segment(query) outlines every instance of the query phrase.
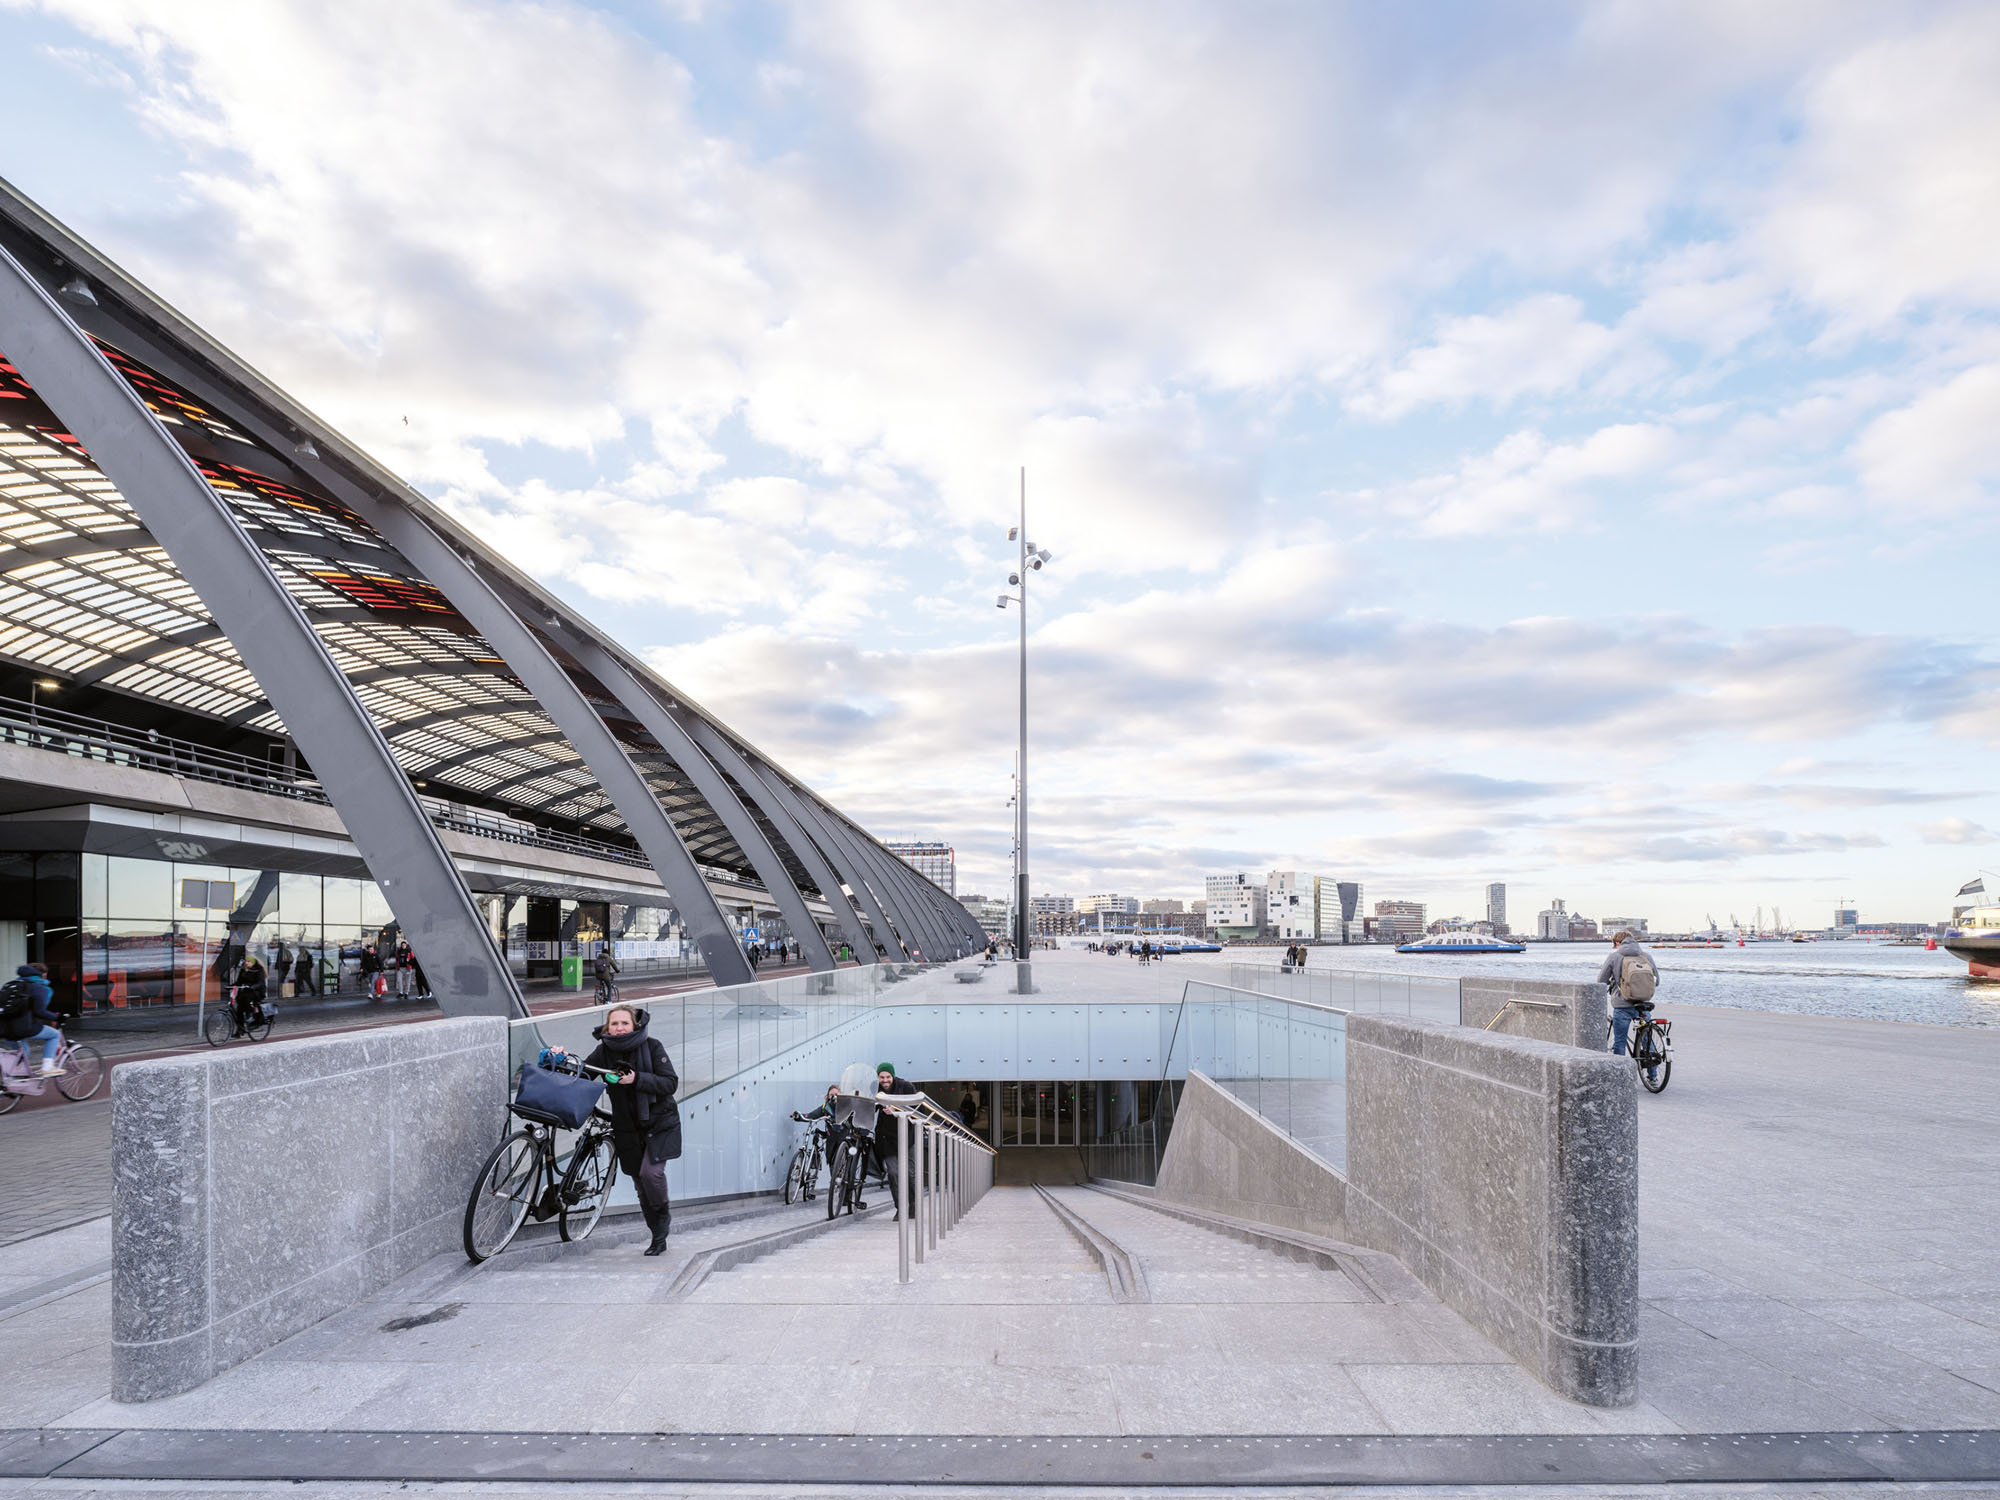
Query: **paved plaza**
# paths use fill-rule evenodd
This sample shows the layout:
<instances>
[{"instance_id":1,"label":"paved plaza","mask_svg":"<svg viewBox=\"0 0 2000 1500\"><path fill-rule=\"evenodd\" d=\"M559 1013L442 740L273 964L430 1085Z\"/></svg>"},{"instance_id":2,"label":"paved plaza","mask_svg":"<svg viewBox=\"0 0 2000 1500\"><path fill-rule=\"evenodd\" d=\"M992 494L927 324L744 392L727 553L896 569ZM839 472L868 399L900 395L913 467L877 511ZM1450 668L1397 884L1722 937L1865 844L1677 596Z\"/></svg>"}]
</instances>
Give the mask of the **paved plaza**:
<instances>
[{"instance_id":1,"label":"paved plaza","mask_svg":"<svg viewBox=\"0 0 2000 1500\"><path fill-rule=\"evenodd\" d=\"M0 1393L0 1429L186 1432L752 1434L890 1441L911 1436L1087 1438L1314 1434L1397 1440L1434 1435L1569 1435L1591 1441L1763 1432L1849 1434L2000 1429L2000 1271L1992 1263L1992 1207L2000 1192L2000 1034L1683 1006L1666 1010L1677 1030L1676 1073L1665 1095L1641 1097L1641 1400L1610 1412L1555 1398L1382 1256L1356 1277L1283 1258L1140 1204L1071 1184L1049 1195L1131 1256L1144 1273L1145 1300L1126 1300L1036 1188L1002 1185L900 1287L892 1227L880 1212L685 1287L685 1268L702 1251L822 1215L820 1203L709 1223L686 1215L665 1258L645 1260L614 1220L581 1248L526 1247L473 1272L450 1256L188 1394L138 1406L109 1401L109 1286L87 1274L106 1255L104 1222L14 1244L0 1308L13 1370ZM1051 984L1123 967L1126 994L1161 983L1111 961L1081 958L1042 967ZM6 1141L104 1111L76 1107L0 1123Z\"/></svg>"}]
</instances>

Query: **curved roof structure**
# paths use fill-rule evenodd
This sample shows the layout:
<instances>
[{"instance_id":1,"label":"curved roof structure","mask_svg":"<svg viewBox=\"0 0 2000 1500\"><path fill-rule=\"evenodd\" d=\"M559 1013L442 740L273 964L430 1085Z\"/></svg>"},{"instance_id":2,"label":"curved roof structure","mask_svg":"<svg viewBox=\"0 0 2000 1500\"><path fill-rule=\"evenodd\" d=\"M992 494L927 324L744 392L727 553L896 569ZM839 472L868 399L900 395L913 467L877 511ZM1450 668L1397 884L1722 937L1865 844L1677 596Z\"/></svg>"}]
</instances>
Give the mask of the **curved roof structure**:
<instances>
[{"instance_id":1,"label":"curved roof structure","mask_svg":"<svg viewBox=\"0 0 2000 1500\"><path fill-rule=\"evenodd\" d=\"M957 903L731 731L10 188L0 183L0 658L116 699L178 735L240 752L278 754L323 786L376 869L367 823L383 860L430 872L429 920L455 927L438 860L396 805L439 798L643 856L655 866L721 983L748 977L698 871L762 883L785 908L819 894L856 937L865 925L892 953L954 950L980 941L978 925ZM503 966L468 983L467 1009L500 1008L512 987ZM808 941L808 957L828 967L831 952Z\"/></svg>"}]
</instances>

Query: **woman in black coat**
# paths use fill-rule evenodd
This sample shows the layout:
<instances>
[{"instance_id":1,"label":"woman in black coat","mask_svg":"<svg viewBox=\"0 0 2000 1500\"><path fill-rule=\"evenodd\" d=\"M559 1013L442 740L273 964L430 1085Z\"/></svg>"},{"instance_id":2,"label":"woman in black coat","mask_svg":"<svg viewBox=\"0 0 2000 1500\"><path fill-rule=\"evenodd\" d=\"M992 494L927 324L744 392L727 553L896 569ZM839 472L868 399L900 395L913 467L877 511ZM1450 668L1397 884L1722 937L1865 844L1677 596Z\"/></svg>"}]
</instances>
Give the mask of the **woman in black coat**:
<instances>
[{"instance_id":1,"label":"woman in black coat","mask_svg":"<svg viewBox=\"0 0 2000 1500\"><path fill-rule=\"evenodd\" d=\"M679 1080L663 1045L648 1035L649 1013L631 1005L614 1005L606 1014L605 1023L592 1033L600 1044L585 1060L588 1066L605 1070L614 1146L621 1169L634 1180L652 1240L644 1254L657 1255L663 1253L670 1230L670 1203L665 1172L666 1163L681 1154L681 1126L675 1096Z\"/></svg>"}]
</instances>

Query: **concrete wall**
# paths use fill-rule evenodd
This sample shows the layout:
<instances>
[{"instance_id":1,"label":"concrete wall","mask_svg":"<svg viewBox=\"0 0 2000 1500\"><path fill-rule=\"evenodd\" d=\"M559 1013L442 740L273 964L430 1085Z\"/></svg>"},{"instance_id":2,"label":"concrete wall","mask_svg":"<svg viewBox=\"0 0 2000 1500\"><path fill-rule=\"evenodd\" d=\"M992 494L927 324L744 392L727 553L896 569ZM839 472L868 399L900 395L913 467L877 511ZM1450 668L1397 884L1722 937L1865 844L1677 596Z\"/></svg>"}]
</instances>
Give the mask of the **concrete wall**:
<instances>
[{"instance_id":1,"label":"concrete wall","mask_svg":"<svg viewBox=\"0 0 2000 1500\"><path fill-rule=\"evenodd\" d=\"M1492 1032L1570 1045L1590 1051L1607 1051L1608 1004L1604 987L1597 985L1481 976L1461 980L1460 1025L1483 1030L1499 1016Z\"/></svg>"},{"instance_id":2,"label":"concrete wall","mask_svg":"<svg viewBox=\"0 0 2000 1500\"><path fill-rule=\"evenodd\" d=\"M502 1132L508 1085L507 1023L499 1018L464 1018L122 1065L113 1091L113 1398L123 1401L151 1400L184 1391L358 1300L434 1255L456 1247L470 1184Z\"/></svg>"},{"instance_id":3,"label":"concrete wall","mask_svg":"<svg viewBox=\"0 0 2000 1500\"><path fill-rule=\"evenodd\" d=\"M1623 1060L1566 1046L1411 1019L1355 1015L1349 1019L1346 1240L1392 1253L1438 1295L1557 1393L1594 1406L1625 1406L1637 1397L1637 1128L1635 1075Z\"/></svg>"},{"instance_id":4,"label":"concrete wall","mask_svg":"<svg viewBox=\"0 0 2000 1500\"><path fill-rule=\"evenodd\" d=\"M1189 1071L1154 1190L1159 1197L1192 1207L1345 1241L1347 1185L1336 1171L1291 1141L1273 1125L1198 1071Z\"/></svg>"}]
</instances>

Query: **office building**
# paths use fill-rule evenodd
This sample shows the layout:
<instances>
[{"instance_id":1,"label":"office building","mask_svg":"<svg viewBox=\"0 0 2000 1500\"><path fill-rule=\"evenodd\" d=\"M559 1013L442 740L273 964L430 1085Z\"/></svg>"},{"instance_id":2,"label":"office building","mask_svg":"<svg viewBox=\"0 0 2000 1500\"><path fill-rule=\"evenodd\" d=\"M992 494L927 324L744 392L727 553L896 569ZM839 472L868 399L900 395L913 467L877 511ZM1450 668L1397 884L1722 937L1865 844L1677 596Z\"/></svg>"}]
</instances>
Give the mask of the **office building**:
<instances>
[{"instance_id":1,"label":"office building","mask_svg":"<svg viewBox=\"0 0 2000 1500\"><path fill-rule=\"evenodd\" d=\"M1266 927L1266 889L1263 881L1246 871L1229 875L1208 876L1205 881L1207 926L1224 939L1254 939L1264 935Z\"/></svg>"},{"instance_id":2,"label":"office building","mask_svg":"<svg viewBox=\"0 0 2000 1500\"><path fill-rule=\"evenodd\" d=\"M939 842L901 841L885 841L884 848L908 864L927 880L950 895L956 896L955 865L955 852L952 844Z\"/></svg>"},{"instance_id":3,"label":"office building","mask_svg":"<svg viewBox=\"0 0 2000 1500\"><path fill-rule=\"evenodd\" d=\"M1508 934L1506 910L1506 887L1504 883L1491 883L1486 888L1486 920L1492 932L1501 935Z\"/></svg>"},{"instance_id":4,"label":"office building","mask_svg":"<svg viewBox=\"0 0 2000 1500\"><path fill-rule=\"evenodd\" d=\"M1538 914L1537 936L1543 940L1558 941L1570 941L1572 919L1562 899L1553 899L1549 907Z\"/></svg>"},{"instance_id":5,"label":"office building","mask_svg":"<svg viewBox=\"0 0 2000 1500\"><path fill-rule=\"evenodd\" d=\"M1391 939L1398 942L1410 941L1423 935L1426 921L1426 904L1403 901L1379 901L1375 903L1376 932L1379 939Z\"/></svg>"}]
</instances>

